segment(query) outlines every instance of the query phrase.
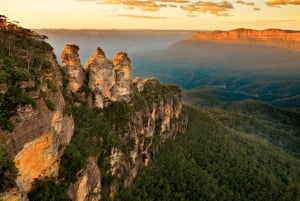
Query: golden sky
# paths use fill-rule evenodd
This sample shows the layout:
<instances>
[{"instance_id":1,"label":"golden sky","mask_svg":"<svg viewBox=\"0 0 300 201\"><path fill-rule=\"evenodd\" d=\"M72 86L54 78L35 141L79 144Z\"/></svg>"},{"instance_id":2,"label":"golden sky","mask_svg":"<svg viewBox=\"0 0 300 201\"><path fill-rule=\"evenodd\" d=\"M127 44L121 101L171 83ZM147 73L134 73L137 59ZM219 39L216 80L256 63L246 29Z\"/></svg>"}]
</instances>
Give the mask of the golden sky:
<instances>
[{"instance_id":1,"label":"golden sky","mask_svg":"<svg viewBox=\"0 0 300 201\"><path fill-rule=\"evenodd\" d=\"M256 29L276 28L300 30L300 0L208 0L204 1L192 0L158 0L154 1L144 0L0 0L0 14L7 16L10 19L19 21L23 27L32 28L53 28L76 29L168 29L191 30L213 30L217 29L226 30L244 27Z\"/></svg>"}]
</instances>

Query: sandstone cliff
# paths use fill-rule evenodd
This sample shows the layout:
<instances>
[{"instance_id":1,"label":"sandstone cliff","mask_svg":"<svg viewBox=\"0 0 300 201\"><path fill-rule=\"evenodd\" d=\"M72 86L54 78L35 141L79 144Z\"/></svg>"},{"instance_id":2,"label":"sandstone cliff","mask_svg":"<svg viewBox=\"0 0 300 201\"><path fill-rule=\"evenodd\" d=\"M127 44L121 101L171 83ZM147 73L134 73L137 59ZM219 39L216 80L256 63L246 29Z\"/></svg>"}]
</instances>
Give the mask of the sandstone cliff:
<instances>
[{"instance_id":1,"label":"sandstone cliff","mask_svg":"<svg viewBox=\"0 0 300 201\"><path fill-rule=\"evenodd\" d=\"M163 85L155 78L143 80L139 78L130 79L131 62L126 52L119 52L110 60L106 58L105 54L101 48L97 48L95 54L90 57L83 70L78 54L79 46L67 44L62 52L62 66L58 66L52 47L44 41L44 37L15 25L9 31L0 26L1 36L9 34L12 43L23 44L24 40L19 39L20 34L28 40L26 44L9 49L4 41L0 39L0 51L17 67L5 66L9 70L0 73L8 77L0 77L0 111L0 147L5 146L18 172L16 184L0 189L0 197L3 201L14 200L27 200L36 194L43 193L43 189L59 189L44 196L50 196L52 201L67 197L73 201L94 200L113 198L120 188L129 186L133 181L141 168L147 166L164 142L168 139L185 132L187 120L182 113L181 91L177 86ZM0 174L4 179L10 174Z\"/></svg>"},{"instance_id":2,"label":"sandstone cliff","mask_svg":"<svg viewBox=\"0 0 300 201\"><path fill-rule=\"evenodd\" d=\"M132 92L131 86L130 73L131 66L130 65L130 60L125 52L118 52L112 60L108 60L105 55L102 49L98 47L93 55L88 60L85 65L85 70L87 71L89 79L88 83L89 87L92 91L93 96L92 101L92 106L102 108L108 105L112 101L124 101L128 102L130 100L130 96Z\"/></svg>"},{"instance_id":3,"label":"sandstone cliff","mask_svg":"<svg viewBox=\"0 0 300 201\"><path fill-rule=\"evenodd\" d=\"M292 31L276 29L258 30L247 29L241 28L242 29L237 29L229 31L224 31L202 32L196 32L193 36L189 38L189 40L206 41L215 42L236 43L251 44L264 45L268 45L300 51L300 31Z\"/></svg>"},{"instance_id":4,"label":"sandstone cliff","mask_svg":"<svg viewBox=\"0 0 300 201\"><path fill-rule=\"evenodd\" d=\"M64 115L65 103L64 97L58 89L62 83L62 77L60 73L59 66L51 53L44 55L51 64L49 71L44 72L39 78L39 85L35 86L34 90L29 92L29 98L34 101L34 105L30 104L18 105L15 114L9 119L14 125L14 129L11 131L0 129L0 142L6 144L14 158L15 165L18 170L18 176L16 180L18 195L13 190L11 195L7 195L7 200L16 199L21 196L22 200L26 198L26 194L31 188L33 181L38 178L56 176L58 172L60 156L62 155L63 147L69 144L73 134L74 124L72 117ZM31 81L24 81L23 84L26 89L29 90ZM9 92L14 85L8 85Z\"/></svg>"},{"instance_id":5,"label":"sandstone cliff","mask_svg":"<svg viewBox=\"0 0 300 201\"><path fill-rule=\"evenodd\" d=\"M175 137L179 133L184 133L187 125L187 120L181 114L182 103L181 98L181 90L176 86L169 85L167 86L161 84L157 79L153 78L142 80L140 78L130 79L130 60L127 54L123 52L117 52L114 58L110 60L107 59L104 52L101 48L97 48L95 52L86 63L85 70L88 74L89 79L87 83L92 93L92 102L89 107L101 109L103 120L109 119L111 125L112 133L115 142L102 151L102 154L107 153L105 157L98 158L99 164L108 163L109 165L100 168L102 181L101 190L97 189L98 195L86 189L93 189L92 185L88 185L88 182L95 173L88 175L85 170L69 188L69 193L72 200L86 200L92 196L108 198L113 198L120 187L125 187L131 184L141 168L147 166L162 144L169 138ZM100 146L107 146L104 140ZM82 120L82 116L80 116L79 122Z\"/></svg>"}]
</instances>

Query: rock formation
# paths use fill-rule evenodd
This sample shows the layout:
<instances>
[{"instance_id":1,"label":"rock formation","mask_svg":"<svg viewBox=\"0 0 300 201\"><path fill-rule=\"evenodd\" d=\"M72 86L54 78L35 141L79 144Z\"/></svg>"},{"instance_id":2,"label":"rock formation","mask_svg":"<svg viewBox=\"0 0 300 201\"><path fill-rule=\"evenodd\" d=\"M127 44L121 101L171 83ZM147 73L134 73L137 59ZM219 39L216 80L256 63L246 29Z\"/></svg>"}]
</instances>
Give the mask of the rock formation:
<instances>
[{"instance_id":1,"label":"rock formation","mask_svg":"<svg viewBox=\"0 0 300 201\"><path fill-rule=\"evenodd\" d=\"M58 174L59 170L63 163L66 147L74 145L73 134L75 127L73 118L66 108L72 108L72 112L81 107L92 112L94 107L105 109L97 111L98 117L124 115L122 125L116 126L117 120L105 124L104 128L107 136L93 136L94 133L89 133L92 142L97 142L100 155L93 155L83 154L87 161L80 170L75 170L73 180L68 180L66 193L72 201L99 200L104 197L112 199L120 188L131 184L141 168L147 166L166 139L185 132L187 119L181 116L181 90L175 86L167 86L160 84L158 80L154 78L143 80L139 78L130 79L131 62L126 52L117 52L113 59L108 60L101 48L97 48L95 52L86 63L84 71L81 65L78 53L79 47L75 45L67 44L64 48L61 55L63 66L59 66L52 53L44 54L46 61L51 64L35 81L29 80L23 80L15 86L23 90L29 89L28 98L35 104L20 104L15 106L13 115L9 119L15 126L12 131L0 129L0 142L8 147L18 172L15 186L0 194L2 201L19 200L28 200L27 194L32 188L35 179L44 179L52 176L58 183L62 181L66 182L65 177ZM11 88L10 84L1 83L0 90L1 95L5 95ZM104 111L115 107L117 108L118 115ZM80 150L76 149L75 157L82 157ZM68 79L68 85L63 87L63 79ZM64 88L65 98L59 89ZM81 105L89 103L90 108ZM110 146L98 146L98 144L105 145L106 143ZM102 186L105 177L106 186ZM88 83L83 80L88 76ZM119 111L118 106L125 109ZM82 144L83 147L90 144ZM109 117L105 120L110 121Z\"/></svg>"},{"instance_id":2,"label":"rock formation","mask_svg":"<svg viewBox=\"0 0 300 201\"><path fill-rule=\"evenodd\" d=\"M85 76L84 75L83 69L80 62L79 53L78 55L79 48L77 45L71 44L66 44L64 48L61 53L62 67L68 78L68 85L67 87L70 91L75 92L81 87L84 81Z\"/></svg>"},{"instance_id":3,"label":"rock formation","mask_svg":"<svg viewBox=\"0 0 300 201\"><path fill-rule=\"evenodd\" d=\"M128 102L130 99L129 95L130 96L132 92L131 83L130 73L131 69L130 60L125 52L117 52L115 56L112 60L112 64L113 63L116 76L116 80L115 85L113 89L112 100L115 101L124 101Z\"/></svg>"},{"instance_id":4,"label":"rock formation","mask_svg":"<svg viewBox=\"0 0 300 201\"><path fill-rule=\"evenodd\" d=\"M72 201L82 201L87 200L86 197L90 201L97 201L101 199L101 176L99 168L97 164L97 159L96 157L93 157L89 158L87 167L85 169L79 177L76 182L69 187L68 195Z\"/></svg>"},{"instance_id":5,"label":"rock formation","mask_svg":"<svg viewBox=\"0 0 300 201\"><path fill-rule=\"evenodd\" d=\"M258 30L247 29L241 28L242 29L237 29L229 31L224 31L202 32L196 32L189 40L207 41L214 42L240 43L249 44L268 45L300 51L300 31L293 31L276 29Z\"/></svg>"},{"instance_id":6,"label":"rock formation","mask_svg":"<svg viewBox=\"0 0 300 201\"><path fill-rule=\"evenodd\" d=\"M105 54L101 48L97 48L95 52L86 63L85 68L89 78L88 85L92 92L93 100L90 106L100 108L109 107L110 103L115 102L127 102L136 107L125 124L120 128L114 131L118 138L118 140L122 146L126 147L126 151L120 149L120 147L112 147L110 151L109 162L110 166L110 170L101 170L102 174L110 175L111 179L109 186L109 197L113 198L120 186L129 186L133 181L139 170L150 162L160 146L169 138L175 137L179 133L184 133L186 128L187 120L180 117L182 107L181 96L181 90L175 86L163 86L156 78L148 78L143 81L140 78L130 79L130 60L125 52L117 52L115 56L110 61L106 58ZM89 175L79 177L69 190L69 194L73 200L83 200L78 198L89 194L86 189L86 184L90 177ZM143 101L136 99L137 96L143 99ZM145 98L149 95L149 100ZM99 158L98 160L104 160ZM78 192L81 192L79 196Z\"/></svg>"},{"instance_id":7,"label":"rock formation","mask_svg":"<svg viewBox=\"0 0 300 201\"><path fill-rule=\"evenodd\" d=\"M89 75L89 86L93 93L93 97L92 106L102 108L108 105L112 101L124 101L128 102L130 100L130 96L132 92L131 86L130 73L131 66L130 65L130 60L125 52L118 52L115 56L111 61L106 58L105 54L102 49L98 47L93 55L88 60L85 65L85 69Z\"/></svg>"}]
</instances>

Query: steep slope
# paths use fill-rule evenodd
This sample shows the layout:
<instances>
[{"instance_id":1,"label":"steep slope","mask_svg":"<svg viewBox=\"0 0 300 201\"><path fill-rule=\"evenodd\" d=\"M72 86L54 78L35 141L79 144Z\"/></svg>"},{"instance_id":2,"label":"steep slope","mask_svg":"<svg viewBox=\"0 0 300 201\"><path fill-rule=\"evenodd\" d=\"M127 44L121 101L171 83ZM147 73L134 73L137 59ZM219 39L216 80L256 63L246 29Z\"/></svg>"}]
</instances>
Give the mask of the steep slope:
<instances>
[{"instance_id":1,"label":"steep slope","mask_svg":"<svg viewBox=\"0 0 300 201\"><path fill-rule=\"evenodd\" d=\"M62 153L62 148L69 143L72 135L74 126L72 117L64 114L65 102L63 97L59 89L62 84L60 68L52 52L52 47L44 41L45 37L38 34L27 29L22 28L9 21L5 16L1 16L0 19L0 61L1 65L0 74L0 83L1 87L0 100L0 144L6 147L6 153L13 158L15 165L18 170L18 174L15 185L16 189L12 189L12 196L15 200L21 197L26 197L26 193L30 190L34 179L52 176L57 176L59 165L59 157ZM0 181L5 181L5 177L11 173L7 172L2 174ZM8 189L4 188L1 193L6 190L6 193L10 194Z\"/></svg>"},{"instance_id":2,"label":"steep slope","mask_svg":"<svg viewBox=\"0 0 300 201\"><path fill-rule=\"evenodd\" d=\"M300 168L299 170L300 161L288 155L283 151L278 149L263 139L230 130L211 118L206 112L201 112L195 108L185 107L184 110L188 115L190 120L186 135L180 136L175 140L168 142L167 144L157 156L153 163L140 173L132 186L122 191L118 196L118 200L207 200L205 201L214 200L258 200L300 200Z\"/></svg>"},{"instance_id":3,"label":"steep slope","mask_svg":"<svg viewBox=\"0 0 300 201\"><path fill-rule=\"evenodd\" d=\"M298 158L300 157L300 115L295 108L288 110L271 105L261 101L251 99L243 100L248 97L243 97L234 96L224 89L204 88L200 88L187 91L184 94L184 102L196 106L206 111L209 116L222 124L226 127L238 132L242 132L251 135L263 137L275 146L279 147Z\"/></svg>"},{"instance_id":4,"label":"steep slope","mask_svg":"<svg viewBox=\"0 0 300 201\"><path fill-rule=\"evenodd\" d=\"M148 165L160 148L169 138L173 138L186 130L187 120L181 113L182 106L181 97L181 89L173 85L162 85L157 79L153 78L142 80L138 78L131 80L130 74L131 62L126 52L118 52L113 59L109 60L101 48L97 48L95 54L91 56L84 70L80 62L77 45L67 44L62 52L62 58L63 66L59 66L52 52L52 47L44 41L46 37L18 26L11 22L4 16L0 16L0 41L1 45L0 54L0 82L1 86L0 101L0 199L5 201L12 200L85 200L113 199L120 188L131 184L141 168Z\"/></svg>"}]
</instances>

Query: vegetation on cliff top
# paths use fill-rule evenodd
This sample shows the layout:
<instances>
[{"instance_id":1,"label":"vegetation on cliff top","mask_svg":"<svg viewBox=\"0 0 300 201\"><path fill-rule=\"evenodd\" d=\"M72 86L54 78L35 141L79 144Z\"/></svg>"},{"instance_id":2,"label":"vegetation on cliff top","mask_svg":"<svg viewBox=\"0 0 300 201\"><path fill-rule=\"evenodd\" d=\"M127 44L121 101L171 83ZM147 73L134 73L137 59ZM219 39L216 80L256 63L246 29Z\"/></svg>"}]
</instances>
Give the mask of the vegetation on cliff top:
<instances>
[{"instance_id":1,"label":"vegetation on cliff top","mask_svg":"<svg viewBox=\"0 0 300 201\"><path fill-rule=\"evenodd\" d=\"M16 112L17 107L29 104L35 107L35 102L30 94L30 93L39 89L39 85L41 84L43 75L51 72L52 64L49 58L49 54L52 55L53 48L49 44L44 41L47 37L40 35L33 31L21 27L15 22L10 21L7 17L0 15L0 128L11 130L13 129L13 125L10 119ZM51 80L47 80L48 84L52 86L57 84L52 83Z\"/></svg>"}]
</instances>

